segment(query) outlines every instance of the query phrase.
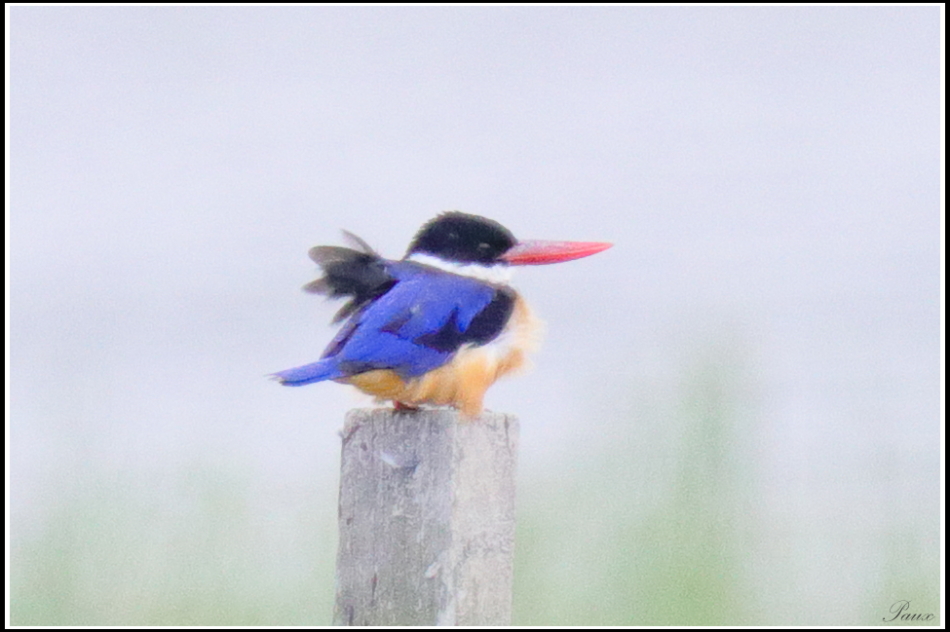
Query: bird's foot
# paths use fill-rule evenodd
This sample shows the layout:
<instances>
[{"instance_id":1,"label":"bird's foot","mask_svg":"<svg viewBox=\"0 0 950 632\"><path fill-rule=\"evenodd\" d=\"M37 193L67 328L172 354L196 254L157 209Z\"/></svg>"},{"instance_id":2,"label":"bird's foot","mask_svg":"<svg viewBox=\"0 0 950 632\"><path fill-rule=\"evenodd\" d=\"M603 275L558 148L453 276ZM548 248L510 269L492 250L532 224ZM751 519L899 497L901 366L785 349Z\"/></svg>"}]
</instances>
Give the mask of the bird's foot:
<instances>
[{"instance_id":1,"label":"bird's foot","mask_svg":"<svg viewBox=\"0 0 950 632\"><path fill-rule=\"evenodd\" d=\"M398 401L393 401L395 411L408 412L415 412L420 410L420 407L416 406L412 406Z\"/></svg>"}]
</instances>

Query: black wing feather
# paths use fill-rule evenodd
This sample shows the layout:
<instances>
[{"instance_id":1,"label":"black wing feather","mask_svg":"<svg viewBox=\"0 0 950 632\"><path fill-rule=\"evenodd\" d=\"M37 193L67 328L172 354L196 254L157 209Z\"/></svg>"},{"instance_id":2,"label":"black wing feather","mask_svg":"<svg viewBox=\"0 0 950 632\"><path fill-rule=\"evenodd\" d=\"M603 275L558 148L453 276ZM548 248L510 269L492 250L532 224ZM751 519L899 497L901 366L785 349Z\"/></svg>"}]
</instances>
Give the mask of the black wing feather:
<instances>
[{"instance_id":1,"label":"black wing feather","mask_svg":"<svg viewBox=\"0 0 950 632\"><path fill-rule=\"evenodd\" d=\"M458 310L453 311L448 321L437 331L417 337L414 341L441 352L453 352L463 345L469 343L480 346L494 340L504 329L513 311L515 300L515 291L505 288L497 288L491 301L474 317L466 330L462 331L458 321Z\"/></svg>"},{"instance_id":2,"label":"black wing feather","mask_svg":"<svg viewBox=\"0 0 950 632\"><path fill-rule=\"evenodd\" d=\"M396 279L389 273L385 261L364 240L344 230L344 236L359 250L337 246L316 246L309 251L310 258L321 267L324 276L309 283L302 287L305 291L324 295L330 298L352 297L334 316L332 322L337 323L350 315L366 304L385 294L396 283Z\"/></svg>"}]
</instances>

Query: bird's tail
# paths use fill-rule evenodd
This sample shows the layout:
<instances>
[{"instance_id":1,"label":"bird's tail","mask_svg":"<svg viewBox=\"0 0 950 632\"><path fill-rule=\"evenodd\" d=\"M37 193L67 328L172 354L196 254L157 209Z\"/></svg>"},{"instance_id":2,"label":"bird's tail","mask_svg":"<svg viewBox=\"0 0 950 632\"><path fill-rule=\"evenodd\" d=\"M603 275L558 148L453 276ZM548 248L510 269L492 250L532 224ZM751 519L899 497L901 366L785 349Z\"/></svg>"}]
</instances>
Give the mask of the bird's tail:
<instances>
[{"instance_id":1,"label":"bird's tail","mask_svg":"<svg viewBox=\"0 0 950 632\"><path fill-rule=\"evenodd\" d=\"M334 358L327 358L310 364L288 369L270 375L282 384L288 386L301 386L316 382L343 377L344 375L339 369Z\"/></svg>"}]
</instances>

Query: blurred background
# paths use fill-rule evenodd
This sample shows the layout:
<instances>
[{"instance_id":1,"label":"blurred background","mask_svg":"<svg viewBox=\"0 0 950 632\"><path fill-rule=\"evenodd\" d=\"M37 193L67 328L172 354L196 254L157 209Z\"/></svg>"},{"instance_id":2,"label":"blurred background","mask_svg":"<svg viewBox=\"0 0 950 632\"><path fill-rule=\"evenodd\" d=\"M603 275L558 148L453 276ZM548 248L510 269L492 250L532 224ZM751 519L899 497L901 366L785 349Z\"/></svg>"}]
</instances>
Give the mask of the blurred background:
<instances>
[{"instance_id":1,"label":"blurred background","mask_svg":"<svg viewBox=\"0 0 950 632\"><path fill-rule=\"evenodd\" d=\"M559 266L518 270L514 283L548 324L532 373L496 384L485 405L522 419L514 623L529 625L652 624L880 625L898 600L940 622L941 9L934 7L18 7L9 9L10 614L15 625L329 624L333 601L340 429L345 411L370 401L335 383L282 389L264 375L316 359L335 330L328 323L337 306L299 290L316 273L306 251L315 244L339 244L343 227L395 259L422 222L449 208L492 217L523 238L614 241L612 251Z\"/></svg>"}]
</instances>

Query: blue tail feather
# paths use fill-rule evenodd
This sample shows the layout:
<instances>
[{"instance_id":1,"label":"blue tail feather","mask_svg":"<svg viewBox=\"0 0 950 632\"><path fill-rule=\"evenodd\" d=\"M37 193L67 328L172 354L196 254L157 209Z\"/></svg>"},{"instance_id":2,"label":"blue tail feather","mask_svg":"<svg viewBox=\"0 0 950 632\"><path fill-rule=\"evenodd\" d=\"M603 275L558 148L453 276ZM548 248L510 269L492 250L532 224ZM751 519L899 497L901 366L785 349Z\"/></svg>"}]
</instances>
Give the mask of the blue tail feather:
<instances>
[{"instance_id":1,"label":"blue tail feather","mask_svg":"<svg viewBox=\"0 0 950 632\"><path fill-rule=\"evenodd\" d=\"M282 384L288 386L301 386L316 382L343 377L344 375L339 369L334 357L325 359L309 364L277 372L271 375Z\"/></svg>"}]
</instances>

